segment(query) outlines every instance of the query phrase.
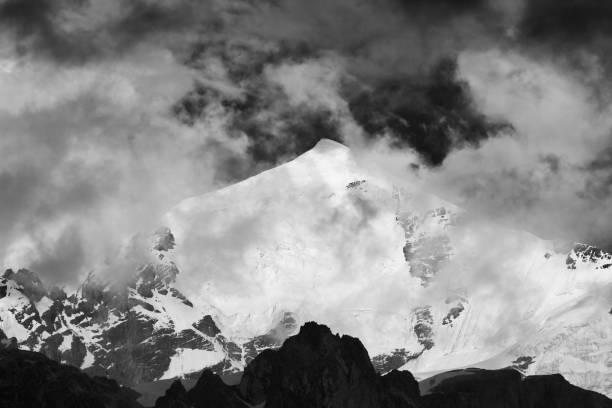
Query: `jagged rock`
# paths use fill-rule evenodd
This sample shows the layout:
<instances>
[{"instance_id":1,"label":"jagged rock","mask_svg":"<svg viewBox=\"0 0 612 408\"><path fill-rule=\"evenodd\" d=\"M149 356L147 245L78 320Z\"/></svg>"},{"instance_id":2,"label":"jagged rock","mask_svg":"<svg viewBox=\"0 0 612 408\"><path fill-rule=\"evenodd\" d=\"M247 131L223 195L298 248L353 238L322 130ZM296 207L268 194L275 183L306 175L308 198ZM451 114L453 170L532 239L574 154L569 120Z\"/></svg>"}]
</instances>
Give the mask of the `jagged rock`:
<instances>
[{"instance_id":1,"label":"jagged rock","mask_svg":"<svg viewBox=\"0 0 612 408\"><path fill-rule=\"evenodd\" d=\"M328 327L311 322L302 326L298 334L287 339L281 348L276 351L268 350L264 351L247 366L240 385L240 392L249 403L254 404L266 403L266 407L297 407L324 407L329 408L338 407L349 408L354 407L411 406L391 404L403 400L409 401L414 394L414 384L410 384L404 392L397 386L398 382L408 384L407 378L394 374L384 382L373 368L366 350L358 339L348 336L333 335ZM393 388L393 398L388 398L384 391L386 386Z\"/></svg>"},{"instance_id":2,"label":"jagged rock","mask_svg":"<svg viewBox=\"0 0 612 408\"><path fill-rule=\"evenodd\" d=\"M109 376L123 384L130 385L153 381L162 377L189 373L170 371L172 358L183 350L197 350L219 354L219 361L211 365L221 372L234 372L242 367L242 348L224 337L210 315L199 315L187 298L172 286L178 270L170 259L141 266L128 281L106 282L91 273L77 291L69 296L58 288L46 288L35 273L25 270L14 272L8 269L0 279L0 290L5 298L0 314L0 321L16 322L6 326L13 329L8 335L27 333L17 340L19 347L43 353L53 360L83 368L90 375ZM196 374L205 366L192 368ZM173 367L181 368L180 362Z\"/></svg>"},{"instance_id":3,"label":"jagged rock","mask_svg":"<svg viewBox=\"0 0 612 408\"><path fill-rule=\"evenodd\" d=\"M162 227L157 230L154 235L153 240L153 249L161 252L168 251L174 249L175 245L175 238L170 229L166 227Z\"/></svg>"},{"instance_id":4,"label":"jagged rock","mask_svg":"<svg viewBox=\"0 0 612 408\"><path fill-rule=\"evenodd\" d=\"M20 350L0 350L0 406L10 408L30 408L34 407L47 408L138 408L142 406L136 402L139 394L132 390L121 387L113 380L99 377L92 378L84 374L77 368L57 363L38 353Z\"/></svg>"},{"instance_id":5,"label":"jagged rock","mask_svg":"<svg viewBox=\"0 0 612 408\"><path fill-rule=\"evenodd\" d=\"M270 349L273 350L277 349L282 345L284 340L291 335L296 333L297 329L297 323L292 314L286 312L276 326L263 335L257 336L243 345L245 357L245 364L249 363L264 350Z\"/></svg>"},{"instance_id":6,"label":"jagged rock","mask_svg":"<svg viewBox=\"0 0 612 408\"><path fill-rule=\"evenodd\" d=\"M38 276L34 273L26 269L20 269L16 272L10 269L5 271L3 278L12 280L20 286L23 292L31 301L36 302L46 295L47 291L44 285Z\"/></svg>"},{"instance_id":7,"label":"jagged rock","mask_svg":"<svg viewBox=\"0 0 612 408\"><path fill-rule=\"evenodd\" d=\"M372 363L376 371L380 374L384 374L394 370L398 369L404 365L410 360L418 358L423 352L413 353L403 348L394 350L388 353L377 355L372 358Z\"/></svg>"},{"instance_id":8,"label":"jagged rock","mask_svg":"<svg viewBox=\"0 0 612 408\"><path fill-rule=\"evenodd\" d=\"M154 408L191 408L192 406L188 396L187 392L184 387L180 380L175 380L171 385L169 389L165 393L165 395L157 399Z\"/></svg>"}]
</instances>

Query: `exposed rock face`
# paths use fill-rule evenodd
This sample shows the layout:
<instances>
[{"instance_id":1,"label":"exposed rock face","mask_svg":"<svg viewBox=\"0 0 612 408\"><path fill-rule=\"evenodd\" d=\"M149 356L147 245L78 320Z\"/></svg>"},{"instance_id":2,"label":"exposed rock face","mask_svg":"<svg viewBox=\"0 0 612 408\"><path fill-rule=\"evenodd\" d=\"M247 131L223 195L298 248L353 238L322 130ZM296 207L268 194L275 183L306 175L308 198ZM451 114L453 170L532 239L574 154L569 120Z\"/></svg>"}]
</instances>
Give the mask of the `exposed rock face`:
<instances>
[{"instance_id":1,"label":"exposed rock face","mask_svg":"<svg viewBox=\"0 0 612 408\"><path fill-rule=\"evenodd\" d=\"M135 391L121 387L114 380L98 377L92 378L83 373L78 368L60 364L47 358L39 353L17 350L0 350L0 406L8 408L30 408L34 407L47 408L138 408L142 406L136 402L138 395Z\"/></svg>"},{"instance_id":2,"label":"exposed rock face","mask_svg":"<svg viewBox=\"0 0 612 408\"><path fill-rule=\"evenodd\" d=\"M285 315L277 327L243 345L234 343L225 337L210 314L198 309L180 292L173 285L179 270L171 259L175 239L169 229L160 229L154 236L150 263L139 266L132 276L123 281L109 283L91 273L75 293L67 294L62 289L46 287L36 274L23 268L16 272L8 269L0 279L0 328L5 330L3 343L14 343L21 348L41 352L53 360L78 367L93 375L109 376L123 384L130 385L199 372L208 366L220 374L238 372L264 348L278 348L286 337L298 328L290 314Z\"/></svg>"},{"instance_id":3,"label":"exposed rock face","mask_svg":"<svg viewBox=\"0 0 612 408\"><path fill-rule=\"evenodd\" d=\"M379 355L372 357L372 362L376 371L381 374L384 374L393 370L399 369L401 367L411 360L419 357L422 352L413 353L406 350L407 349L401 348L403 349L397 349L389 353Z\"/></svg>"},{"instance_id":4,"label":"exposed rock face","mask_svg":"<svg viewBox=\"0 0 612 408\"><path fill-rule=\"evenodd\" d=\"M284 339L285 339L296 332L298 327L297 322L290 313L285 313L282 319L273 329L262 335L258 336L244 344L243 347L245 354L245 363L248 364L258 355L264 350L269 349L278 349L283 343Z\"/></svg>"},{"instance_id":5,"label":"exposed rock face","mask_svg":"<svg viewBox=\"0 0 612 408\"><path fill-rule=\"evenodd\" d=\"M4 330L4 343L14 343L20 348L43 353L52 360L78 367L93 375L108 376L126 385L199 374L205 367L224 374L241 372L245 365L264 349L280 347L284 339L297 331L297 323L290 313L281 314L278 324L257 337L236 344L223 334L211 314L215 309L197 308L173 285L179 272L173 260L175 238L169 229L161 228L153 236L148 263L133 266L133 276L124 276L121 281L107 281L92 273L86 278L76 292L67 294L63 289L46 287L36 274L28 270L7 270L0 278L0 330Z\"/></svg>"},{"instance_id":6,"label":"exposed rock face","mask_svg":"<svg viewBox=\"0 0 612 408\"><path fill-rule=\"evenodd\" d=\"M0 299L0 323L7 328L8 336L15 336L20 348L41 352L53 360L82 368L92 375L110 376L123 384L134 384L184 374L172 371L171 361L181 352L194 350L204 357L203 366L194 367L193 371L198 371L205 367L217 365L221 371L239 370L242 366L240 347L227 340L221 333L211 316L200 314L186 298L172 286L178 271L173 263L164 259L160 262L143 265L129 282L111 285L90 274L77 292L68 296L60 289L46 289L36 275L26 270L7 271L0 280L3 295Z\"/></svg>"}]
</instances>

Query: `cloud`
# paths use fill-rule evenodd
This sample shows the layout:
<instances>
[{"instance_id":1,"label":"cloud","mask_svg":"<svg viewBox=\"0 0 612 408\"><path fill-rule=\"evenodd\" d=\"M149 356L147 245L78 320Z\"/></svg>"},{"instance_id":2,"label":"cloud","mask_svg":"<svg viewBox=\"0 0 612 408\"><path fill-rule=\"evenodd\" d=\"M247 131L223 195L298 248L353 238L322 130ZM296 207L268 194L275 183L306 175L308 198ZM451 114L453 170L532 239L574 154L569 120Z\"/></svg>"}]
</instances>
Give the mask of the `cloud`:
<instances>
[{"instance_id":1,"label":"cloud","mask_svg":"<svg viewBox=\"0 0 612 408\"><path fill-rule=\"evenodd\" d=\"M0 69L0 93L13 96L0 100L0 187L9 193L0 197L0 251L7 264L60 265L46 260L54 247L66 254L64 243L82 242L79 262L50 267L49 279L63 280L116 256L117 250L135 232L156 230L159 215L178 201L245 178L293 158L313 147L322 137L343 141L365 157L372 145L385 144L387 162L378 169L394 180L421 178L428 189L494 219L516 222L543 236L604 242L610 227L597 220L608 215L610 146L607 141L609 105L605 85L605 56L597 45L609 34L597 16L608 12L589 2L574 14L571 2L477 0L459 1L338 0L334 1L188 1L51 1L7 0L0 2L0 21L4 35ZM563 26L572 14L586 29L567 40ZM563 64L563 57L582 54L580 66ZM553 16L540 26L534 23L542 15Z\"/></svg>"},{"instance_id":2,"label":"cloud","mask_svg":"<svg viewBox=\"0 0 612 408\"><path fill-rule=\"evenodd\" d=\"M570 46L584 47L595 41L610 37L612 30L608 22L612 16L612 5L594 0L577 1L567 0L554 1L550 0L533 0L527 2L519 27L521 37L528 41L544 43L549 42L555 44L553 46L566 48Z\"/></svg>"},{"instance_id":3,"label":"cloud","mask_svg":"<svg viewBox=\"0 0 612 408\"><path fill-rule=\"evenodd\" d=\"M197 3L187 0L175 0L167 2L140 0L134 1L112 0L100 2L85 0L4 0L0 5L0 21L4 31L14 39L15 49L19 54L45 58L64 64L80 64L88 61L109 58L125 53L143 42L156 43L168 43L167 39L193 29L197 26L210 23L210 1Z\"/></svg>"},{"instance_id":4,"label":"cloud","mask_svg":"<svg viewBox=\"0 0 612 408\"><path fill-rule=\"evenodd\" d=\"M223 137L210 128L184 126L171 115L170 108L189 88L198 74L181 64L167 50L144 47L128 57L105 62L88 63L67 68L54 63L15 57L12 70L0 71L0 93L16 95L11 101L4 99L0 107L0 125L3 136L0 142L0 178L3 189L0 210L2 214L2 234L0 249L5 266L36 268L47 280L68 281L116 256L124 243L133 233L156 230L160 214L180 199L213 188L212 169L216 160L200 149L213 139ZM51 257L54 251L66 260ZM228 149L233 143L227 140Z\"/></svg>"},{"instance_id":5,"label":"cloud","mask_svg":"<svg viewBox=\"0 0 612 408\"><path fill-rule=\"evenodd\" d=\"M603 220L609 218L611 169L606 164L606 153L609 149L609 137L612 126L609 104L602 105L594 98L590 88L564 68L513 53L489 52L481 53L465 53L460 59L460 72L472 89L480 112L512 123L514 131L482 142L479 147L466 147L449 155L442 166L430 172L426 181L440 194L476 214L481 214L493 220L523 227L545 238L569 241L585 241L609 247L609 231L611 226Z\"/></svg>"}]
</instances>

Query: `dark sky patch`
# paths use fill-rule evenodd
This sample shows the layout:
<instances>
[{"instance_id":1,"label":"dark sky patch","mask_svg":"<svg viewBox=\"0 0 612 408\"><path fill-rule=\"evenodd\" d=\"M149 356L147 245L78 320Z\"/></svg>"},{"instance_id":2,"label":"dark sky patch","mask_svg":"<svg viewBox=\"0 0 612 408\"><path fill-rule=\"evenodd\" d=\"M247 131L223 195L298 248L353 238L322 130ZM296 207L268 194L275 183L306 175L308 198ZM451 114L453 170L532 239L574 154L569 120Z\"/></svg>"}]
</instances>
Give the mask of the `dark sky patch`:
<instances>
[{"instance_id":1,"label":"dark sky patch","mask_svg":"<svg viewBox=\"0 0 612 408\"><path fill-rule=\"evenodd\" d=\"M95 21L96 15L88 15L92 0L8 0L0 5L0 26L14 36L16 48L20 54L30 54L36 57L47 58L63 64L79 64L102 58L108 58L125 53L134 46L147 41L163 41L159 34L168 35L194 30L196 26L211 24L216 17L208 12L209 1L198 3L188 0L180 1L169 4L137 0L132 1L116 0L121 13L102 21ZM78 14L92 22L75 29L68 29L65 20L68 13Z\"/></svg>"},{"instance_id":2,"label":"dark sky patch","mask_svg":"<svg viewBox=\"0 0 612 408\"><path fill-rule=\"evenodd\" d=\"M369 134L375 136L389 131L397 148L410 147L414 149L431 165L440 165L448 154L454 149L470 145L476 146L480 141L492 136L503 130L510 130L510 124L491 121L479 112L474 105L468 85L456 77L456 61L452 58L444 58L425 76L411 76L383 81L372 89L359 92L349 97L349 106L353 115Z\"/></svg>"},{"instance_id":3,"label":"dark sky patch","mask_svg":"<svg viewBox=\"0 0 612 408\"><path fill-rule=\"evenodd\" d=\"M519 26L521 36L528 40L538 42L551 42L559 46L578 45L583 46L601 36L612 36L612 26L610 22L612 18L612 3L607 1L591 0L529 0L527 4Z\"/></svg>"},{"instance_id":4,"label":"dark sky patch","mask_svg":"<svg viewBox=\"0 0 612 408\"><path fill-rule=\"evenodd\" d=\"M176 118L188 126L193 126L199 120L203 119L206 113L206 108L213 104L218 104L225 109L230 118L227 129L229 136L237 138L246 136L248 140L247 153L246 157L237 155L217 143L208 144L207 147L214 150L222 163L217 170L216 178L220 182L226 183L238 181L286 161L290 160L314 147L318 141L324 138L341 141L338 121L329 110L321 109L309 109L305 107L293 107L286 100L286 96L275 87L264 85L259 77L251 80L258 83L260 88L247 93L241 98L231 97L199 84L171 108Z\"/></svg>"}]
</instances>

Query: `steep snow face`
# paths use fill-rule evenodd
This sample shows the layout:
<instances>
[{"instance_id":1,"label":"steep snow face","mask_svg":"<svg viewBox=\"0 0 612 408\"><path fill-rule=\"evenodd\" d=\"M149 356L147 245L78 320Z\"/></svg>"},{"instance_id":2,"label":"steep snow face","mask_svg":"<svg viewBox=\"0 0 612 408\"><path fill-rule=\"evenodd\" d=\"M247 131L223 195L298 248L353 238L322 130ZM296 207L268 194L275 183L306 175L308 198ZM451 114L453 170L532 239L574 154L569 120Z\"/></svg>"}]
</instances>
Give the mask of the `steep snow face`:
<instances>
[{"instance_id":1,"label":"steep snow face","mask_svg":"<svg viewBox=\"0 0 612 408\"><path fill-rule=\"evenodd\" d=\"M304 317L334 324L358 315L367 320L376 320L375 316L368 317L363 314L382 309L381 298L375 295L386 285L392 284L390 275L406 267L403 254L404 232L396 220L397 200L391 187L367 177L357 166L346 147L331 141L323 141L313 150L291 162L214 193L185 200L167 215L167 223L177 238L177 263L183 271L185 290L199 285L198 301L211 303L226 316L219 316L222 326L236 337L248 338L261 331L261 325L267 325L275 310L290 310Z\"/></svg>"},{"instance_id":2,"label":"steep snow face","mask_svg":"<svg viewBox=\"0 0 612 408\"><path fill-rule=\"evenodd\" d=\"M423 378L433 372L468 366L501 367L512 365L530 374L560 372L576 384L611 395L612 316L608 313L612 304L610 256L594 248L578 245L570 254L557 252L552 242L543 241L530 234L482 223L442 200L404 188L396 187L361 170L346 147L330 141L322 141L311 151L293 161L222 190L183 201L168 213L165 220L177 239L176 261L182 272L181 289L194 294L196 304L214 306L221 329L233 339L247 339L270 328L280 312L289 310L298 321L317 320L328 324L335 330L357 336L363 341L380 371L404 366Z\"/></svg>"}]
</instances>

